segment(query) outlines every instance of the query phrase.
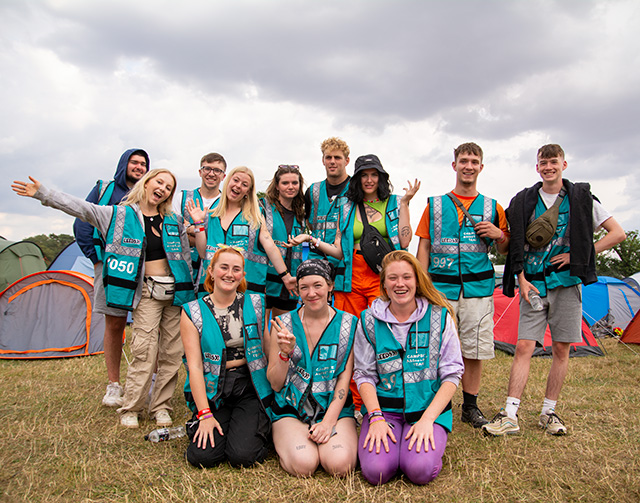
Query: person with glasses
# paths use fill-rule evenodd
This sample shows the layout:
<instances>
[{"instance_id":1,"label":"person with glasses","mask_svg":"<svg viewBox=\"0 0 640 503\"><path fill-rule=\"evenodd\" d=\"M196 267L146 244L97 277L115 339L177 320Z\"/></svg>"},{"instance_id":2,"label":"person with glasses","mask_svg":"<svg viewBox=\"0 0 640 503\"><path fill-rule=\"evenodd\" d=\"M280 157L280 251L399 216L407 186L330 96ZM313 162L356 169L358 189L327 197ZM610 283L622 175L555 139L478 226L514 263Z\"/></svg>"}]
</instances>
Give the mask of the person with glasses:
<instances>
[{"instance_id":1,"label":"person with glasses","mask_svg":"<svg viewBox=\"0 0 640 503\"><path fill-rule=\"evenodd\" d=\"M191 248L192 266L194 273L194 282L199 269L200 259L195 244L195 233L196 225L186 210L186 205L188 201L198 201L200 208L207 209L214 207L219 199L220 195L220 185L225 177L227 165L226 161L222 155L218 153L208 153L202 157L200 164L199 175L201 179L201 187L191 190L181 190L181 198L176 198L177 205L174 203L174 212L183 216L187 230L188 235Z\"/></svg>"},{"instance_id":2,"label":"person with glasses","mask_svg":"<svg viewBox=\"0 0 640 503\"><path fill-rule=\"evenodd\" d=\"M76 218L73 227L74 236L82 252L94 264L94 292L93 313L105 315L104 353L108 382L102 404L108 407L120 407L123 402L123 389L120 383L120 369L124 329L127 321L127 310L107 306L102 278L102 272L104 249L104 239L97 229L88 223ZM141 149L129 149L121 155L113 180L99 180L85 199L88 202L104 206L117 205L149 170L150 163L148 153Z\"/></svg>"},{"instance_id":3,"label":"person with glasses","mask_svg":"<svg viewBox=\"0 0 640 503\"><path fill-rule=\"evenodd\" d=\"M305 229L305 215L303 189L304 180L297 165L280 165L277 170L267 189L265 197L260 200L262 212L265 219L266 226L281 254L286 266L289 271L296 271L302 260L302 244L292 247L288 246L289 238L303 233ZM291 294L280 279L274 265L270 263L267 272L266 297L266 319L269 320L272 312L274 317L296 309L298 302L297 296Z\"/></svg>"}]
</instances>

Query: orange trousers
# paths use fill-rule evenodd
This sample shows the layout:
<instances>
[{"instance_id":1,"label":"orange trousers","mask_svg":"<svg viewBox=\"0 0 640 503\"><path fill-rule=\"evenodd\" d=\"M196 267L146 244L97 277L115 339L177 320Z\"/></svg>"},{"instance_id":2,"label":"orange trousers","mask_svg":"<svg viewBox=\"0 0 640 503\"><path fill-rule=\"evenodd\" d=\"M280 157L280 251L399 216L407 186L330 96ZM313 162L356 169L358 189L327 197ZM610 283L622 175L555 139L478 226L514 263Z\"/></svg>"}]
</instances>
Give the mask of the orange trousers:
<instances>
[{"instance_id":1,"label":"orange trousers","mask_svg":"<svg viewBox=\"0 0 640 503\"><path fill-rule=\"evenodd\" d=\"M380 277L367 264L362 255L354 250L352 267L351 292L335 292L334 305L335 308L349 313L359 317L362 312L370 306L374 299L380 295ZM360 410L362 401L354 381L352 378L350 386L356 410Z\"/></svg>"}]
</instances>

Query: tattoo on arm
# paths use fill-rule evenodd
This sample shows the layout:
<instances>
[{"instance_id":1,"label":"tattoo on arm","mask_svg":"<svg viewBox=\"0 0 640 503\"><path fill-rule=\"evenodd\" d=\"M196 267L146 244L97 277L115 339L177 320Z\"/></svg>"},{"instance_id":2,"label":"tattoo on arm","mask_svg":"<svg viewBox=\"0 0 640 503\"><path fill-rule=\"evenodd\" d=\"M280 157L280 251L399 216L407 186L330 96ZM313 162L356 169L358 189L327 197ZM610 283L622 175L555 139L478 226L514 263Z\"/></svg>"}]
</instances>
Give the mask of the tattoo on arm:
<instances>
[{"instance_id":1,"label":"tattoo on arm","mask_svg":"<svg viewBox=\"0 0 640 503\"><path fill-rule=\"evenodd\" d=\"M338 389L338 397L340 400L344 399L345 395L345 391L344 389L340 389L339 391Z\"/></svg>"},{"instance_id":2,"label":"tattoo on arm","mask_svg":"<svg viewBox=\"0 0 640 503\"><path fill-rule=\"evenodd\" d=\"M409 226L405 226L401 228L400 234L402 237L406 237L411 235L411 229Z\"/></svg>"}]
</instances>

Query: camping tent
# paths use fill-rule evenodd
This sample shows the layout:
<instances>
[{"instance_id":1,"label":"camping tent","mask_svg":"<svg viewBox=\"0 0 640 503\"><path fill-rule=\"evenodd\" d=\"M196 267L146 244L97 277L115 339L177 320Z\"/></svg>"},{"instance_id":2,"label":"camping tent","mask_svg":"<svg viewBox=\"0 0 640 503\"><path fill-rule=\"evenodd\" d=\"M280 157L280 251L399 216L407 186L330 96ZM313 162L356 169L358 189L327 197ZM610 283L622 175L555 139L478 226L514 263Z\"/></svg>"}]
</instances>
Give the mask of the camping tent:
<instances>
[{"instance_id":1,"label":"camping tent","mask_svg":"<svg viewBox=\"0 0 640 503\"><path fill-rule=\"evenodd\" d=\"M496 348L513 355L518 336L519 303L520 299L518 290L514 298L510 298L505 296L500 289L495 289L494 294L494 343ZM603 352L598 346L597 342L590 330L588 325L583 320L582 327L582 342L571 344L570 356L603 356ZM536 347L533 356L552 356L552 344L550 332L547 326L542 347Z\"/></svg>"},{"instance_id":2,"label":"camping tent","mask_svg":"<svg viewBox=\"0 0 640 503\"><path fill-rule=\"evenodd\" d=\"M89 276L70 271L42 271L22 278L0 293L0 358L9 359L19 359L68 357L94 354L103 352L104 319L102 315L92 316L93 290L93 280Z\"/></svg>"},{"instance_id":3,"label":"camping tent","mask_svg":"<svg viewBox=\"0 0 640 503\"><path fill-rule=\"evenodd\" d=\"M54 271L62 270L79 272L92 277L94 276L94 270L92 262L88 258L84 256L76 241L74 240L61 251L58 254L47 270Z\"/></svg>"},{"instance_id":4,"label":"camping tent","mask_svg":"<svg viewBox=\"0 0 640 503\"><path fill-rule=\"evenodd\" d=\"M640 308L640 292L624 281L611 277L599 276L597 282L583 287L583 316L591 328L600 321L599 325L625 328Z\"/></svg>"},{"instance_id":5,"label":"camping tent","mask_svg":"<svg viewBox=\"0 0 640 503\"><path fill-rule=\"evenodd\" d=\"M624 330L619 342L638 344L640 344L640 311L638 311L634 317Z\"/></svg>"},{"instance_id":6,"label":"camping tent","mask_svg":"<svg viewBox=\"0 0 640 503\"><path fill-rule=\"evenodd\" d=\"M45 270L46 266L40 247L34 243L26 241L16 242L9 241L0 237L0 291L4 290L8 285L25 276L32 273Z\"/></svg>"}]
</instances>

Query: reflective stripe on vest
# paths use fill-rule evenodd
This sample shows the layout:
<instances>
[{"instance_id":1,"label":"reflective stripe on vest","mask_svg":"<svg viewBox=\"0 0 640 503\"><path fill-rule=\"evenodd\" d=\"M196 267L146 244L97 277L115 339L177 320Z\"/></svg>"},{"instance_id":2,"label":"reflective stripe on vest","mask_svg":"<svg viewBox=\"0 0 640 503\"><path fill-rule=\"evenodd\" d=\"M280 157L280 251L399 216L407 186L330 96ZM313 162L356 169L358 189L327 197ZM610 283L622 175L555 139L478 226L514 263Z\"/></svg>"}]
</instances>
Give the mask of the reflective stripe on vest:
<instances>
[{"instance_id":1,"label":"reflective stripe on vest","mask_svg":"<svg viewBox=\"0 0 640 503\"><path fill-rule=\"evenodd\" d=\"M430 220L430 253L428 270L435 285L449 300L458 300L461 292L464 298L491 296L495 287L494 270L488 255L488 245L491 241L480 238L476 233L471 223L465 216L460 224L458 218L458 208L448 195L429 198ZM478 194L469 208L469 212L477 222L481 220L494 223L497 213L495 200Z\"/></svg>"},{"instance_id":2,"label":"reflective stripe on vest","mask_svg":"<svg viewBox=\"0 0 640 503\"><path fill-rule=\"evenodd\" d=\"M260 228L253 229L240 211L225 233L220 224L220 218L209 215L207 222L207 241L205 253L205 257L201 262L198 278L198 296L207 296L204 286L207 269L216 251L223 245L235 247L242 250L245 260L245 271L248 291L264 294L265 290L268 259L265 252L261 248L259 242Z\"/></svg>"},{"instance_id":3,"label":"reflective stripe on vest","mask_svg":"<svg viewBox=\"0 0 640 503\"><path fill-rule=\"evenodd\" d=\"M348 184L346 184L341 193L329 201L326 188L326 180L323 181L312 184L310 188L311 194L311 207L309 224L312 236L330 244L334 244L339 224L340 208L348 201L345 195L348 188ZM310 248L308 258L314 258L327 259L336 268L336 276L334 286L334 290L339 291L343 291L344 261L319 253L314 248Z\"/></svg>"},{"instance_id":4,"label":"reflective stripe on vest","mask_svg":"<svg viewBox=\"0 0 640 503\"><path fill-rule=\"evenodd\" d=\"M276 393L273 409L274 419L287 415L294 415L304 422L310 422L308 401L310 394L322 410L321 416L328 408L333 398L338 377L344 370L353 346L357 318L347 313L338 311L325 330L312 353L310 355L302 323L296 310L279 316L283 323L291 333L298 334L283 387L280 392ZM349 395L339 417L350 417L355 412Z\"/></svg>"},{"instance_id":5,"label":"reflective stripe on vest","mask_svg":"<svg viewBox=\"0 0 640 503\"><path fill-rule=\"evenodd\" d=\"M224 388L223 383L226 373L226 345L219 326L211 310L201 298L183 306L184 311L194 324L199 334L202 353L204 381L208 399L217 409L223 402L221 395ZM268 409L273 398L273 392L266 377L267 360L262 349L262 335L264 331L264 312L262 300L259 295L251 294L244 294L242 314L243 320L243 334L245 355L251 375L253 386L265 409L269 413ZM184 390L188 405L194 413L197 409L191 393L188 367L185 356L183 359L187 372Z\"/></svg>"},{"instance_id":6,"label":"reflective stripe on vest","mask_svg":"<svg viewBox=\"0 0 640 503\"><path fill-rule=\"evenodd\" d=\"M103 206L108 206L115 187L115 180L99 180L98 182L99 186L98 205ZM98 261L103 263L104 259L104 250L105 242L104 238L98 230L94 226L93 235L93 242Z\"/></svg>"},{"instance_id":7,"label":"reflective stripe on vest","mask_svg":"<svg viewBox=\"0 0 640 503\"><path fill-rule=\"evenodd\" d=\"M288 242L289 238L284 220L282 216L275 206L262 199L261 206L265 219L266 226L280 252L281 256L285 261L288 250L291 250L291 263L286 265L293 276L295 276L298 266L302 263L302 244L289 248L285 246ZM272 297L283 298L283 294L286 289L273 264L269 261L267 273L266 295ZM292 237L298 236L304 232L304 226L294 215L294 219L291 234ZM295 299L297 298L287 292L287 299Z\"/></svg>"},{"instance_id":8,"label":"reflective stripe on vest","mask_svg":"<svg viewBox=\"0 0 640 503\"><path fill-rule=\"evenodd\" d=\"M581 280L577 277L570 275L570 269L569 265L559 268L551 263L550 259L555 256L570 251L570 197L564 197L559 209L558 222L554 236L548 245L539 249L533 249L526 241L524 247L525 253L524 268L525 276L539 291L541 296L546 296L548 290L562 286L567 287L580 284ZM538 194L538 200L534 211L529 220L530 223L544 213L547 209L541 197Z\"/></svg>"},{"instance_id":9,"label":"reflective stripe on vest","mask_svg":"<svg viewBox=\"0 0 640 503\"><path fill-rule=\"evenodd\" d=\"M342 291L346 292L350 292L352 287L352 273L354 246L354 240L353 229L355 220L355 216L358 209L357 205L350 200L341 208L340 219L340 227L342 235L341 242L341 246L343 254L345 267L343 275ZM385 223L388 239L395 250L400 250L399 229L398 230L399 216L398 201L396 195L390 195L386 205L385 216Z\"/></svg>"},{"instance_id":10,"label":"reflective stripe on vest","mask_svg":"<svg viewBox=\"0 0 640 503\"><path fill-rule=\"evenodd\" d=\"M362 316L364 333L375 350L377 371L379 375L379 381L376 390L381 409L390 412L403 413L408 422L413 423L418 420L431 402L440 386L438 371L442 335L445 325L447 310L439 306L430 305L423 318L412 324L407 336L405 350L400 346L388 324L374 318L370 310L365 310ZM452 417L450 403L435 421L451 432Z\"/></svg>"},{"instance_id":11,"label":"reflective stripe on vest","mask_svg":"<svg viewBox=\"0 0 640 503\"><path fill-rule=\"evenodd\" d=\"M146 246L146 238L143 225L135 209L130 206L114 206L112 220L107 233L107 241L105 245L105 256L103 276L107 306L133 311L135 299L135 293L141 280L140 267L144 258L143 250ZM183 256L179 226L175 215L166 215L163 220L163 229L162 242L170 269L175 281L175 290L173 305L181 305L195 298L191 269Z\"/></svg>"}]
</instances>

